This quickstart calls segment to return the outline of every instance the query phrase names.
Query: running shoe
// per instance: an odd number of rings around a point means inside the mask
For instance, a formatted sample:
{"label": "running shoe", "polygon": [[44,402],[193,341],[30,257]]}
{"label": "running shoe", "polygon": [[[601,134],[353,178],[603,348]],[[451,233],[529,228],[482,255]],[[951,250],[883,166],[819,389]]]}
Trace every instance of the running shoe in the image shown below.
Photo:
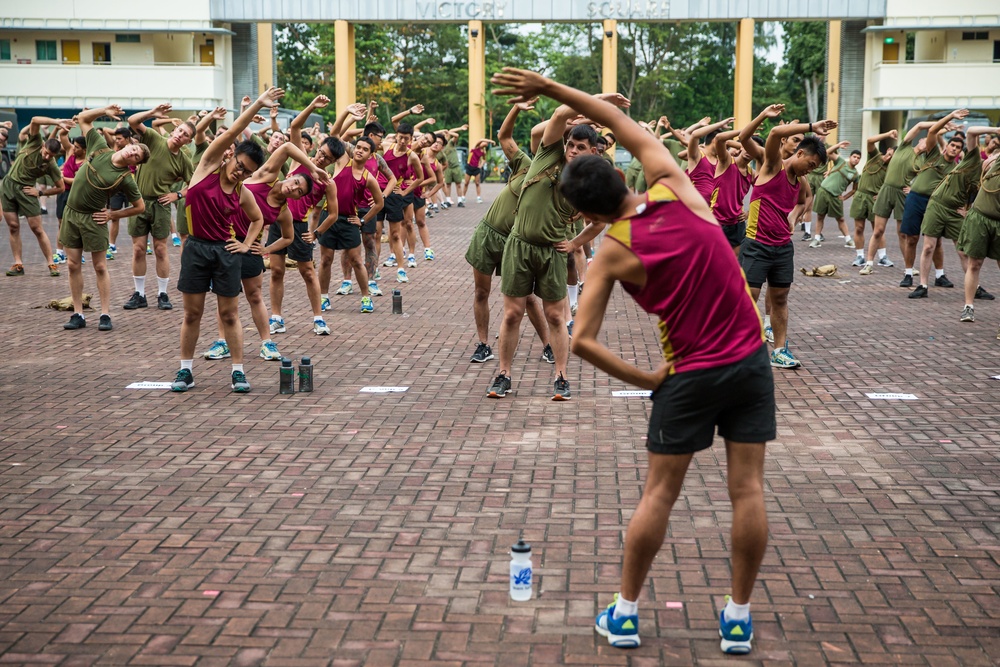
{"label": "running shoe", "polygon": [[179,236],[180,235],[175,234],[173,235],[172,236],[172,245],[177,248],[181,247],[181,240]]}
{"label": "running shoe", "polygon": [[18,263],[13,265],[6,273],[7,276],[24,276],[24,270],[23,265]]}
{"label": "running shoe", "polygon": [[397,265],[396,259],[394,254],[390,254],[386,260],[383,264],[383,266],[388,267],[396,267]]}
{"label": "running shoe", "polygon": [[975,322],[974,307],[966,305],[963,310],[960,317],[960,322]]}
{"label": "running shoe", "polygon": [[380,268],[376,266],[374,278],[375,281],[381,279]]}
{"label": "running shoe", "polygon": [[907,297],[911,299],[928,298],[928,289],[926,286],[920,285],[911,292]]}
{"label": "running shoe", "polygon": [[463,208],[465,207],[464,200],[460,199],[457,204],[458,209],[459,208]]}
{"label": "running shoe", "polygon": [[867,260],[862,256],[857,256],[851,266],[854,267],[861,267],[865,265]]}
{"label": "running shoe", "polygon": [[66,263],[66,258],[58,252],[53,254],[52,259],[52,263],[57,265],[61,264]]}
{"label": "running shoe", "polygon": [[848,237],[845,242],[845,246],[843,247],[847,248],[856,249],[856,245],[854,240],[855,239]]}
{"label": "running shoe", "polygon": [[374,281],[369,281],[368,286],[369,292],[371,296],[383,296],[383,292],[379,288],[376,282]]}
{"label": "running shoe", "polygon": [[410,268],[414,268],[416,267],[416,263],[415,256],[411,254],[407,258],[407,267]]}
{"label": "running shoe", "polygon": [[894,263],[886,256],[884,256],[877,260],[877,264],[882,267],[893,267]]}
{"label": "running shoe", "polygon": [[859,272],[859,275],[871,275],[873,272],[873,263],[866,262]]}
{"label": "running shoe", "polygon": [[363,297],[361,301],[361,305],[360,312],[365,313],[370,313],[374,312],[373,302],[370,297]]}
{"label": "running shoe", "polygon": [[802,241],[808,241],[812,239],[812,235],[808,232],[804,232],[802,237],[801,238]]}
{"label": "running shoe", "polygon": [[335,294],[339,295],[350,295],[353,291],[353,285],[351,281],[343,281],[340,287]]}
{"label": "running shoe", "polygon": [[317,335],[330,335],[331,331],[327,324],[321,319],[319,320],[314,320],[313,327],[313,333]]}
{"label": "running shoe", "polygon": [[172,310],[173,306],[169,299],[168,293],[163,292],[159,292],[157,299],[157,308],[161,310]]}
{"label": "running shoe", "polygon": [[729,654],[748,654],[751,650],[751,642],[753,638],[752,622],[751,618],[741,621],[728,621],[725,617],[725,610],[720,611],[720,628],[719,632],[721,639],[720,647],[723,652]]}
{"label": "running shoe", "polygon": [[267,360],[281,360],[281,355],[276,344],[271,340],[269,339],[262,342],[260,352],[259,354],[260,358]]}
{"label": "running shoe", "polygon": [[934,283],[935,287],[946,288],[954,288],[954,284],[943,274],[941,276],[936,278]]}
{"label": "running shoe", "polygon": [[50,273],[50,277],[60,277],[60,272],[56,264],[49,264],[48,266]]}
{"label": "running shoe", "polygon": [[817,248],[821,247],[821,240],[819,236],[815,236],[809,244],[808,248]]}
{"label": "running shoe", "polygon": [[790,351],[786,345],[785,347],[772,351],[770,361],[771,367],[786,368],[796,368],[801,366],[801,364]]}
{"label": "running shoe", "polygon": [[114,244],[110,244],[108,250],[110,252],[113,254],[117,254],[118,250],[116,245]]}
{"label": "running shoe", "polygon": [[574,320],[570,320],[567,324],[567,327],[568,335],[572,339],[573,331]]}
{"label": "running shoe", "polygon": [[554,354],[550,344],[547,344],[544,348],[542,353],[541,360],[550,364],[555,364],[555,359]]}
{"label": "running shoe", "polygon": [[148,306],[147,298],[136,290],[128,301],[123,305],[123,309],[128,310],[147,308]]}
{"label": "running shoe", "polygon": [[402,283],[408,283],[408,278],[406,272],[402,269],[397,270],[397,282]]}
{"label": "running shoe", "polygon": [[505,374],[501,373],[494,381],[488,391],[488,397],[493,398],[503,398],[511,389],[511,381]]}
{"label": "running shoe", "polygon": [[67,323],[63,325],[64,329],[71,330],[81,329],[86,327],[86,321],[82,315],[78,313],[73,313]]}
{"label": "running shoe", "polygon": [[223,339],[218,340],[214,341],[207,351],[203,355],[205,359],[214,360],[219,360],[232,357],[227,342]]}
{"label": "running shoe", "polygon": [[234,370],[231,377],[232,381],[231,386],[234,393],[247,393],[251,391],[251,387],[247,380],[243,371]]}
{"label": "running shoe", "polygon": [[470,360],[473,363],[484,363],[495,358],[489,345],[481,342],[477,344],[477,347]]}
{"label": "running shoe", "polygon": [[321,312],[325,312],[331,309],[331,305],[330,301],[328,297],[323,297],[321,301]]}
{"label": "running shoe", "polygon": [[146,251],[146,255],[153,255],[153,250],[150,244],[148,242],[147,244]]}
{"label": "running shoe", "polygon": [[615,601],[605,610],[598,615],[595,622],[595,631],[607,639],[610,645],[617,648],[635,648],[640,646],[640,640],[638,632],[638,615],[625,616],[615,619],[614,614],[615,605],[617,601],[617,594],[615,594]]}
{"label": "running shoe", "polygon": [[111,331],[113,327],[110,315],[106,314],[102,314],[99,319],[98,331]]}
{"label": "running shoe", "polygon": [[184,392],[195,386],[192,371],[189,369],[180,369],[177,373],[175,379],[171,385],[171,391],[176,392]]}
{"label": "running shoe", "polygon": [[435,257],[433,250],[429,248],[425,248],[424,255],[424,259],[428,261],[432,261],[436,258]]}
{"label": "running shoe", "polygon": [[774,343],[774,339],[773,328],[769,325],[764,327],[764,332],[765,338],[768,343]]}
{"label": "running shoe", "polygon": [[477,204],[482,204],[483,202],[483,201],[482,197],[477,197]]}
{"label": "running shoe", "polygon": [[571,315],[575,317],[577,313],[578,309],[578,303],[575,303],[570,305],[570,309]]}
{"label": "running shoe", "polygon": [[106,252],[106,260],[110,261],[115,259],[115,253],[109,248]]}
{"label": "running shoe", "polygon": [[271,316],[269,319],[269,330],[271,334],[286,333],[285,320],[280,316]]}
{"label": "running shoe", "polygon": [[554,381],[554,391],[552,399],[554,401],[565,401],[571,398],[570,386],[568,381],[561,375]]}
{"label": "running shoe", "polygon": [[993,295],[980,286],[978,286],[974,298],[976,299],[987,300],[991,300],[991,301],[995,299],[994,295]]}
{"label": "running shoe", "polygon": [[907,273],[900,282],[898,287],[904,288],[908,288],[912,287],[913,283],[913,276]]}

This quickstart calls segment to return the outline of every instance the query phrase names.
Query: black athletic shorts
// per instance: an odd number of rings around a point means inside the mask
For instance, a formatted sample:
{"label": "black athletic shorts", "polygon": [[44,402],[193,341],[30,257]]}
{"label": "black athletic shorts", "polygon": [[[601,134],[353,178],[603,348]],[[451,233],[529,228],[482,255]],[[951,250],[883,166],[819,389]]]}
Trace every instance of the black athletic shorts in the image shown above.
{"label": "black athletic shorts", "polygon": [[[375,234],[377,231],[377,216],[373,216],[369,222],[363,224],[360,231],[364,234]],[[357,216],[363,220],[368,213],[370,209],[358,209]]]}
{"label": "black athletic shorts", "polygon": [[379,219],[384,219],[392,223],[402,222],[403,218],[403,213],[406,206],[413,201],[407,201],[412,194],[405,197],[396,193],[392,193],[385,199],[383,208],[379,214]]}
{"label": "black athletic shorts", "polygon": [[349,222],[346,216],[339,216],[336,222],[326,231],[319,236],[318,242],[325,247],[334,250],[350,250],[361,245],[361,228]]}
{"label": "black athletic shorts", "polygon": [[228,251],[225,247],[227,241],[206,241],[190,235],[181,256],[181,266],[176,288],[182,293],[203,294],[211,291],[221,297],[234,297],[239,295],[242,289],[241,280],[242,256]]}
{"label": "black athletic shorts", "polygon": [[482,171],[480,167],[472,167],[467,164],[465,167],[465,173],[472,177],[478,177]]}
{"label": "black athletic shorts", "polygon": [[121,210],[130,206],[130,202],[128,202],[125,195],[120,191],[116,191],[111,197],[109,205],[109,210]]}
{"label": "black athletic shorts", "polygon": [[[305,242],[302,236],[308,229],[308,223],[300,221],[293,221],[294,234],[294,238],[291,244],[285,248],[274,251],[270,254],[283,256],[287,255],[289,259],[298,262],[305,262],[312,261],[314,244]],[[270,224],[266,245],[271,245],[282,237],[281,233],[280,225]]]}
{"label": "black athletic shorts", "polygon": [[794,250],[791,242],[781,246],[773,246],[764,244],[754,239],[744,238],[739,259],[748,284],[753,288],[760,288],[766,281],[770,287],[779,288],[789,288],[794,279]]}
{"label": "black athletic shorts", "polygon": [[69,191],[65,189],[65,191],[57,195],[56,204],[56,215],[57,219],[62,220],[66,204],[68,200],[69,195]]}
{"label": "black athletic shorts", "polygon": [[265,269],[264,261],[262,256],[251,253],[240,254],[241,260],[241,280],[253,278],[262,275]]}
{"label": "black athletic shorts", "polygon": [[926,195],[919,194],[911,191],[906,196],[902,221],[898,230],[903,234],[914,236],[919,236],[923,220],[930,197]]}
{"label": "black athletic shorts", "polygon": [[717,429],[720,436],[731,441],[747,443],[762,443],[776,438],[776,413],[773,378],[766,342],[755,352],[743,360],[720,367],[677,373],[668,377],[652,394],[653,403],[647,437],[647,450],[659,454],[688,454],[711,447]]}
{"label": "black athletic shorts", "polygon": [[413,200],[414,211],[418,210],[422,208],[426,205],[426,201],[424,198],[414,195]]}
{"label": "black athletic shorts", "polygon": [[728,241],[732,247],[741,246],[743,241],[746,237],[746,221],[742,221],[734,224],[724,224],[720,225]]}

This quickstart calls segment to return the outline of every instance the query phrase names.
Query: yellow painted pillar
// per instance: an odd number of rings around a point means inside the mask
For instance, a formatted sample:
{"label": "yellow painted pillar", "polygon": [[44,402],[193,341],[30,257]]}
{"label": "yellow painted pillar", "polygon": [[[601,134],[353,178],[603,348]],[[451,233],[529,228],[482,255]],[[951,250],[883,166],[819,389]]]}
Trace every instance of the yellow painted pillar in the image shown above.
{"label": "yellow painted pillar", "polygon": [[485,89],[486,78],[485,67],[485,38],[482,21],[474,20],[468,23],[469,35],[469,82],[468,86],[469,96],[469,147],[474,146],[476,142],[485,138],[486,114]]}
{"label": "yellow painted pillar", "polygon": [[[827,70],[826,119],[839,121],[839,101],[841,74],[840,65],[842,24],[840,20],[829,21],[827,40]],[[827,143],[831,145],[838,142],[838,132],[835,128],[827,137]]]}
{"label": "yellow painted pillar", "polygon": [[351,104],[359,101],[356,97],[356,71],[355,40],[354,25],[345,20],[335,20],[334,25],[335,73],[335,94],[336,114]]}
{"label": "yellow painted pillar", "polygon": [[618,44],[617,21],[613,19],[605,19],[603,23],[603,31],[602,76],[602,93],[618,93],[617,82],[617,58]]}
{"label": "yellow painted pillar", "polygon": [[740,20],[737,27],[736,46],[736,60],[734,90],[734,128],[740,128],[753,120],[752,109],[753,70],[754,46],[754,19],[746,18]]}
{"label": "yellow painted pillar", "polygon": [[269,87],[275,84],[273,80],[274,66],[273,33],[273,27],[271,23],[256,23],[257,42],[258,88],[258,94],[262,93]]}

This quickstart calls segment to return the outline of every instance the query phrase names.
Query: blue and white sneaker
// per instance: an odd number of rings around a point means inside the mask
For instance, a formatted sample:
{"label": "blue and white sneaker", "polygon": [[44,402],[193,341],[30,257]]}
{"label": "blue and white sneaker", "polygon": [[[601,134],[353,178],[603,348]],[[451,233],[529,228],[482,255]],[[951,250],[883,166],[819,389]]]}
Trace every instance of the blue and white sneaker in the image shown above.
{"label": "blue and white sneaker", "polygon": [[173,247],[180,248],[181,246],[181,240],[178,234],[177,235],[176,233],[171,235],[171,240]]}
{"label": "blue and white sneaker", "polygon": [[314,320],[313,329],[313,333],[317,335],[330,335],[331,331],[327,324],[321,319],[319,320]]}
{"label": "blue and white sneaker", "polygon": [[772,351],[770,361],[772,367],[784,368],[788,369],[801,367],[801,363],[793,355],[786,345],[785,347]]}
{"label": "blue and white sneaker", "polygon": [[391,267],[396,267],[397,265],[396,259],[394,254],[390,254],[382,266]]}
{"label": "blue and white sneaker", "polygon": [[417,264],[416,263],[415,256],[411,254],[407,258],[407,267],[410,268],[415,268]]}
{"label": "blue and white sneaker", "polygon": [[219,360],[231,357],[230,350],[226,341],[222,339],[213,342],[207,351],[203,355],[205,359],[215,360]]}
{"label": "blue and white sneaker", "polygon": [[425,248],[424,255],[424,259],[428,261],[432,261],[436,258],[435,257],[433,250],[429,248]]}
{"label": "blue and white sneaker", "polygon": [[373,280],[368,282],[368,286],[369,292],[371,296],[383,296],[383,293],[378,286],[376,282]]}
{"label": "blue and white sneaker", "polygon": [[772,327],[769,325],[764,327],[764,334],[767,342],[774,344],[774,336]]}
{"label": "blue and white sneaker", "polygon": [[370,297],[362,297],[361,304],[360,313],[370,313],[374,312],[373,302]]}
{"label": "blue and white sneaker", "polygon": [[351,281],[347,281],[343,281],[340,287],[335,294],[340,295],[350,295],[353,291],[353,285]]}
{"label": "blue and white sneaker", "polygon": [[729,654],[748,654],[751,650],[751,642],[753,638],[752,621],[751,617],[742,621],[728,621],[725,617],[725,610],[720,611],[720,628],[719,633],[721,638],[720,647],[723,652]]}
{"label": "blue and white sneaker", "polygon": [[67,259],[65,254],[60,251],[58,251],[52,255],[52,263],[58,265],[67,263]]}
{"label": "blue and white sneaker", "polygon": [[409,283],[406,271],[400,268],[397,272],[397,282],[402,283]]}
{"label": "blue and white sneaker", "polygon": [[147,256],[155,254],[153,252],[153,251],[152,247],[150,243],[147,243],[146,250],[146,254]]}
{"label": "blue and white sneaker", "polygon": [[373,278],[377,281],[377,280],[381,279],[380,269],[377,265],[375,271],[375,273]]}
{"label": "blue and white sneaker", "polygon": [[271,334],[286,333],[286,328],[284,319],[280,316],[271,316],[269,319],[269,329]]}
{"label": "blue and white sneaker", "polygon": [[330,301],[328,297],[323,297],[321,301],[321,312],[325,312],[331,309]]}
{"label": "blue and white sneaker", "polygon": [[282,355],[280,353],[276,344],[271,340],[269,339],[262,342],[260,352],[259,354],[260,358],[267,360],[280,360]]}
{"label": "blue and white sneaker", "polygon": [[608,608],[597,616],[595,623],[596,632],[607,639],[610,645],[617,648],[635,648],[640,646],[640,640],[638,632],[638,615],[626,616],[616,619],[614,615],[615,603],[611,603]]}

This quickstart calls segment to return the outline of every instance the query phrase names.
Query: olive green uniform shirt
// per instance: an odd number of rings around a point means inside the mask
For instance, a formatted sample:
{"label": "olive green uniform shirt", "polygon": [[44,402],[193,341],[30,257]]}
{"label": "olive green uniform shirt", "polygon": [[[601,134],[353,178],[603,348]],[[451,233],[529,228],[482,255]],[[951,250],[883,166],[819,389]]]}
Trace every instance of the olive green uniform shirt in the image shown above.
{"label": "olive green uniform shirt", "polygon": [[564,197],[558,188],[559,180],[564,162],[564,144],[560,139],[547,146],[540,146],[532,161],[525,178],[515,216],[515,221],[512,233],[528,243],[541,246],[548,246],[566,240],[569,224],[577,212]]}
{"label": "olive green uniform shirt", "polygon": [[457,150],[455,144],[449,140],[445,145],[439,154],[438,159],[444,164],[446,169],[460,167]]}
{"label": "olive green uniform shirt", "polygon": [[1000,158],[993,162],[990,168],[982,177],[979,191],[971,208],[985,216],[995,220],[1000,220]]}
{"label": "olive green uniform shirt", "polygon": [[99,129],[91,128],[86,136],[87,158],[75,177],[67,202],[68,207],[82,213],[94,213],[107,207],[111,196],[117,191],[121,191],[129,203],[137,201],[141,198],[140,192],[128,166],[116,167],[111,160],[116,151],[108,148],[105,140]]}
{"label": "olive green uniform shirt", "polygon": [[970,196],[977,185],[982,174],[982,160],[979,148],[975,146],[972,150],[968,150],[961,162],[946,175],[932,193],[931,201],[943,206],[949,210],[954,211],[968,204]]}
{"label": "olive green uniform shirt", "polygon": [[915,146],[911,143],[903,143],[897,149],[888,165],[884,185],[901,189],[909,185],[922,161],[922,157],[918,158],[915,152]]}
{"label": "olive green uniform shirt", "polygon": [[187,182],[193,177],[194,167],[187,151],[180,150],[175,154],[168,149],[167,139],[151,128],[145,128],[139,140],[149,148],[150,154],[148,161],[139,167],[135,180],[144,199],[155,199],[171,191],[172,186],[178,181]]}
{"label": "olive green uniform shirt", "polygon": [[888,165],[883,159],[883,155],[877,148],[868,153],[868,158],[862,170],[857,189],[858,193],[872,195],[876,195],[886,179]]}
{"label": "olive green uniform shirt", "polygon": [[507,184],[491,205],[482,222],[504,236],[508,236],[514,224],[515,215],[522,186],[532,159],[522,150],[519,150],[510,161],[511,175]]}
{"label": "olive green uniform shirt", "polygon": [[848,185],[858,179],[858,171],[842,158],[838,156],[830,172],[823,180],[820,187],[835,195],[840,196],[846,192]]}
{"label": "olive green uniform shirt", "polygon": [[945,160],[938,146],[934,145],[927,153],[921,166],[910,184],[911,192],[926,196],[930,196],[947,174],[951,172],[957,165],[954,161]]}
{"label": "olive green uniform shirt", "polygon": [[54,159],[44,160],[41,153],[44,142],[40,132],[34,135],[29,135],[26,141],[20,146],[13,164],[5,179],[24,187],[32,187],[47,176],[54,185],[62,179],[62,174]]}

